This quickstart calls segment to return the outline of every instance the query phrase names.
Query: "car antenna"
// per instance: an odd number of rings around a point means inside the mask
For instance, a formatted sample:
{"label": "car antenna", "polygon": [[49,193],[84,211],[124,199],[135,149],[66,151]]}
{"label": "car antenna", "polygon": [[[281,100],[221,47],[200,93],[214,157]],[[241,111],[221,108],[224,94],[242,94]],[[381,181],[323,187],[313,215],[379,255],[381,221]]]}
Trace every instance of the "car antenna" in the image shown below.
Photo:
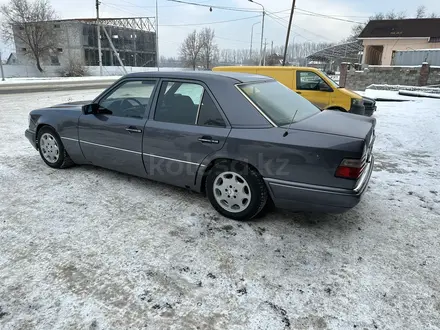
{"label": "car antenna", "polygon": [[298,108],[293,116],[291,121],[288,127],[285,132],[284,131],[283,137],[285,137],[289,134],[288,131],[290,128],[292,124],[293,123],[297,113],[299,109]]}

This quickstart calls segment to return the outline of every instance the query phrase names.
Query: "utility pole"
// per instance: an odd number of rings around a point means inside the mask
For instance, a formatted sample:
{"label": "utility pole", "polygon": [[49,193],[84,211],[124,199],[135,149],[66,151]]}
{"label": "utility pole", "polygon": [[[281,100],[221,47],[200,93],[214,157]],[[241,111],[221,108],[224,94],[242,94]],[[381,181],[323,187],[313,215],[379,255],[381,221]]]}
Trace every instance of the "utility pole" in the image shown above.
{"label": "utility pole", "polygon": [[2,81],[5,81],[4,70],[3,70],[2,55],[0,51],[0,67],[1,71]]}
{"label": "utility pole", "polygon": [[265,66],[266,64],[266,56],[267,42],[267,38],[265,38],[264,47],[263,60],[263,64],[261,65]]}
{"label": "utility pole", "polygon": [[[265,11],[264,7],[263,6],[263,10],[262,25],[261,40],[261,46],[263,41],[264,27]],[[265,59],[263,60],[264,62],[264,66],[265,64]],[[260,61],[260,65],[261,67],[261,63]]]}
{"label": "utility pole", "polygon": [[256,22],[258,23],[254,23],[252,26],[251,31],[251,36],[250,49],[249,58],[251,64],[252,62],[252,52],[253,36],[253,29],[255,25],[260,24],[260,22]]}
{"label": "utility pole", "polygon": [[101,38],[100,19],[99,16],[99,7],[100,3],[99,0],[96,0],[96,6],[97,24],[97,29],[98,47],[98,56],[100,71],[100,76],[104,75],[103,74],[102,59]]}
{"label": "utility pole", "polygon": [[273,40],[271,43],[271,51],[270,55],[274,54],[273,53],[273,42],[274,44]]}
{"label": "utility pole", "polygon": [[284,51],[283,62],[283,66],[285,66],[287,51],[288,45],[289,43],[290,33],[293,17],[295,5],[295,0],[292,0],[292,5],[289,22],[287,33],[285,46]]}
{"label": "utility pole", "polygon": [[158,0],[156,0],[156,36],[156,62],[158,72],[159,70],[159,38],[158,34],[159,30],[159,25],[158,8]]}
{"label": "utility pole", "polygon": [[263,49],[264,31],[265,14],[265,9],[263,5],[253,0],[248,0],[248,1],[256,4],[262,7],[262,29],[261,34],[260,51],[260,66],[262,65],[263,59]]}

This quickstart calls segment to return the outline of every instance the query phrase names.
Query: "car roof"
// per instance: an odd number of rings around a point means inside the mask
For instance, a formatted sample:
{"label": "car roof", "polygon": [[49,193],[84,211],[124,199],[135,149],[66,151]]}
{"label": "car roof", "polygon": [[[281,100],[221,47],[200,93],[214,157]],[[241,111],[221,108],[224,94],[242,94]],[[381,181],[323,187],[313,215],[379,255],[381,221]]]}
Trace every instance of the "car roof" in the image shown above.
{"label": "car roof", "polygon": [[[277,71],[284,71],[301,70],[318,71],[319,69],[313,67],[291,66],[219,66],[212,69],[216,72],[225,72],[229,70],[236,72],[240,72],[240,70],[268,70],[266,69]],[[216,71],[217,70],[222,70],[220,71]]]}
{"label": "car roof", "polygon": [[131,78],[150,78],[154,77],[159,78],[182,79],[195,79],[204,81],[205,80],[228,81],[234,83],[243,83],[261,81],[270,80],[274,79],[266,76],[254,74],[235,72],[191,71],[186,71],[182,70],[172,71],[160,71],[153,71],[133,73],[126,75],[126,77]]}

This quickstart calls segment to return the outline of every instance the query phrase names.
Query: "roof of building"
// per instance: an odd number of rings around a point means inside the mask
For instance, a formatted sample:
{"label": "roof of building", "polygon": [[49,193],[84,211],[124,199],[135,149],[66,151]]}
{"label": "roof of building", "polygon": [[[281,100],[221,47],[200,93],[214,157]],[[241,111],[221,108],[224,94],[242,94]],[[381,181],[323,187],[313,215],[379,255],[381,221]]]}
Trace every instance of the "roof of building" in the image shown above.
{"label": "roof of building", "polygon": [[352,42],[344,43],[331,46],[318,51],[307,56],[307,58],[310,62],[310,60],[326,62],[333,60],[342,60],[348,62],[359,62],[360,53],[363,49],[362,42],[360,41],[354,41]]}
{"label": "roof of building", "polygon": [[[72,18],[68,19],[58,19],[47,21],[50,22],[72,22],[76,21],[87,22],[96,22],[97,19],[95,18]],[[154,18],[152,17],[101,17],[100,20],[109,21],[114,21],[132,19],[139,19]]]}
{"label": "roof of building", "polygon": [[162,78],[179,79],[198,79],[203,81],[207,79],[228,80],[233,80],[236,82],[250,82],[268,80],[273,79],[265,76],[245,73],[234,72],[204,71],[150,71],[146,72],[141,72],[128,74],[127,77],[146,78],[158,77]]}
{"label": "roof of building", "polygon": [[440,18],[430,18],[428,19],[410,19],[388,20],[373,20],[369,22],[359,36],[359,39],[370,38],[405,38],[428,37],[440,37]]}
{"label": "roof of building", "polygon": [[[149,32],[154,32],[155,28],[151,21],[151,17],[121,17],[115,18],[104,17],[100,18],[100,25],[106,25],[124,28],[141,30]],[[75,18],[73,19],[61,19],[45,21],[41,21],[30,23],[31,24],[51,23],[55,24],[68,23],[77,23],[96,24],[97,20],[96,18]]]}
{"label": "roof of building", "polygon": [[7,64],[11,64],[13,61],[14,60],[16,61],[17,60],[17,56],[15,52],[11,52],[9,56],[5,62]]}

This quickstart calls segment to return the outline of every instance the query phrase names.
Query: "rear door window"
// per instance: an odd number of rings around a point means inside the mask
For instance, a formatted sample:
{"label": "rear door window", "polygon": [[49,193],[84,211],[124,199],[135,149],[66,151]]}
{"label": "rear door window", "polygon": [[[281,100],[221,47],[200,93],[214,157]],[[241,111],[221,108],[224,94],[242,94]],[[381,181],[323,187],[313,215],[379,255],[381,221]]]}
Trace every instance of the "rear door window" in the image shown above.
{"label": "rear door window", "polygon": [[200,108],[199,113],[197,124],[200,126],[209,126],[222,127],[226,127],[225,121],[221,115],[219,110],[212,99],[210,95],[205,90]]}
{"label": "rear door window", "polygon": [[179,124],[196,125],[197,116],[204,92],[204,88],[199,84],[195,83],[164,81],[162,84],[156,109],[154,117],[154,120],[163,122],[167,122]]}

